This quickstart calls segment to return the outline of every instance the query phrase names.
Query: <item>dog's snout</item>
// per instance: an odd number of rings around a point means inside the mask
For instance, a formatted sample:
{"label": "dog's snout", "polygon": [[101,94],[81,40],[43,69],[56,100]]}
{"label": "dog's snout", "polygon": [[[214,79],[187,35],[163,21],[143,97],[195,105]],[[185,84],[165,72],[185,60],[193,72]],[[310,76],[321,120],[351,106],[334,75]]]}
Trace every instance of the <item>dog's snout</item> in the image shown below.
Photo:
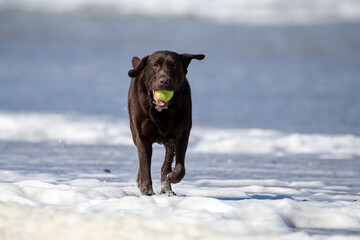
{"label": "dog's snout", "polygon": [[169,83],[169,79],[165,78],[160,78],[159,81],[160,85],[163,86],[167,86]]}

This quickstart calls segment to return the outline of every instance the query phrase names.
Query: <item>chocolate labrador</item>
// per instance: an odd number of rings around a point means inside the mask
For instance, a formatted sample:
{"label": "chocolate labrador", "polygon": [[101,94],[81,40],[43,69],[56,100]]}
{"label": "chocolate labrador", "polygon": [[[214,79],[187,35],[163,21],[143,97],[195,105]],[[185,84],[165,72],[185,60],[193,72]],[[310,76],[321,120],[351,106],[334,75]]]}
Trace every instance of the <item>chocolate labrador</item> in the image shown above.
{"label": "chocolate labrador", "polygon": [[[128,107],[132,137],[138,151],[139,163],[139,169],[137,179],[137,185],[143,195],[154,195],[152,184],[151,171],[152,143],[164,144],[166,150],[164,162],[161,169],[161,193],[170,196],[175,194],[172,190],[171,183],[177,183],[181,181],[185,174],[185,167],[184,163],[190,131],[192,126],[192,107],[190,86],[186,77],[188,67],[192,59],[202,60],[205,56],[201,54],[197,55],[193,54],[178,54],[174,52],[166,51],[157,51],[150,55],[144,57],[140,60],[137,56],[132,59],[133,69],[127,73],[132,78],[128,95]],[[167,90],[175,92],[173,96],[168,102],[163,101],[156,97],[155,91],[159,90]],[[175,169],[172,169],[172,165],[175,155],[176,159]]]}

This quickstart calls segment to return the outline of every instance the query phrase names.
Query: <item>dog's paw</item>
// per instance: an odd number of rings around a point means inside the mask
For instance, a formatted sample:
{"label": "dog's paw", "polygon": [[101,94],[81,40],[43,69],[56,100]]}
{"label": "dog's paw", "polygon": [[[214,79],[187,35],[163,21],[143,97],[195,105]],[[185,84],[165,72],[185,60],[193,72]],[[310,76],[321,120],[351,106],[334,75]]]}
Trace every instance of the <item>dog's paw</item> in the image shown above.
{"label": "dog's paw", "polygon": [[139,181],[138,183],[138,187],[139,189],[143,196],[144,195],[149,195],[147,196],[155,195],[154,191],[153,190],[152,184],[151,183],[145,184],[141,184]]}
{"label": "dog's paw", "polygon": [[144,195],[149,195],[147,196],[155,195],[155,194],[153,190],[151,186],[151,188],[145,187],[147,188],[140,188],[140,190],[143,196]]}
{"label": "dog's paw", "polygon": [[169,182],[170,183],[174,183],[174,184],[178,183],[182,180],[185,175],[185,168],[183,164],[176,164],[176,165],[172,172],[168,173],[167,175],[167,179]]}
{"label": "dog's paw", "polygon": [[162,195],[169,196],[167,197],[176,196],[176,193],[171,190],[169,191],[164,190],[166,189],[162,189],[160,193]]}
{"label": "dog's paw", "polygon": [[164,180],[163,182],[162,180],[162,185],[160,194],[163,195],[170,196],[168,197],[172,196],[176,196],[175,192],[172,191],[171,185],[169,181],[168,180]]}

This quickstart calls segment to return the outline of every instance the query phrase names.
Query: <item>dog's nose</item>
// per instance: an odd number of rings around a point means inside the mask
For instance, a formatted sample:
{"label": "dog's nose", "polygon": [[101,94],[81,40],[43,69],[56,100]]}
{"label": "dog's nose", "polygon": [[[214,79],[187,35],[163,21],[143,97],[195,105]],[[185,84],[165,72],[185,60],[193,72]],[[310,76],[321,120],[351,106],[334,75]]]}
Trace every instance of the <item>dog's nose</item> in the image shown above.
{"label": "dog's nose", "polygon": [[160,85],[165,86],[167,86],[169,82],[170,81],[166,78],[160,78],[159,81]]}

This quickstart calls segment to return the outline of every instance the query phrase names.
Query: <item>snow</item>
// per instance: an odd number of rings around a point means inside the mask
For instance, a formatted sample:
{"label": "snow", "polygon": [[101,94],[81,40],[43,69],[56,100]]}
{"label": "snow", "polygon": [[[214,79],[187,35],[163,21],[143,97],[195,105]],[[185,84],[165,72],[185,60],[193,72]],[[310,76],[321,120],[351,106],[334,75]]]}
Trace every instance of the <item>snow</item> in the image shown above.
{"label": "snow", "polygon": [[[231,153],[260,154],[276,154],[280,155],[285,153],[298,154],[321,154],[322,157],[329,158],[349,158],[360,156],[360,137],[348,134],[344,135],[336,134],[313,134],[283,133],[275,130],[253,129],[218,129],[199,127],[195,126],[191,133],[191,142],[190,151],[205,153],[220,153],[227,154]],[[99,144],[132,146],[133,144],[127,119],[118,119],[107,117],[96,117],[68,114],[13,113],[0,112],[0,140],[25,141],[37,142],[48,141],[57,141],[64,142],[68,144]]]}
{"label": "snow", "polygon": [[[187,174],[182,182],[172,186],[178,196],[168,197],[159,195],[142,197],[136,186],[137,160],[136,148],[132,145],[127,121],[98,116],[71,115],[39,113],[19,113],[1,112],[0,118],[0,239],[168,239],[170,235],[172,239],[360,239],[360,190],[359,137],[352,135],[340,135],[284,133],[273,130],[255,129],[213,129],[194,126],[187,156]],[[155,146],[153,156],[153,179],[155,192],[160,193],[160,169],[163,157],[163,149]]]}
{"label": "snow", "polygon": [[77,239],[81,240],[96,239],[156,239],[168,239],[168,235],[164,235],[160,234],[162,229],[169,229],[172,239],[183,239],[187,238],[194,239],[201,237],[205,237],[208,239],[215,239],[215,237],[208,235],[203,229],[185,224],[174,224],[171,222],[152,220],[146,220],[134,217],[125,218],[100,216],[96,217],[86,216],[79,214],[67,212],[58,212],[51,210],[41,210],[13,204],[2,204],[0,207],[1,217],[7,221],[0,221],[0,228],[3,229],[2,236],[6,239]]}
{"label": "snow", "polygon": [[130,133],[127,127],[127,121],[120,121],[109,120],[105,117],[95,117],[75,115],[70,114],[66,115],[58,114],[21,113],[0,113],[0,139],[7,140],[21,140],[34,142],[49,141],[65,141],[70,144],[94,144],[98,143],[109,144],[116,144],[131,145],[132,141],[130,137]]}
{"label": "snow", "polygon": [[[54,239],[94,239],[98,237],[110,239],[120,236],[130,239],[148,236],[152,239],[161,239],[174,234],[174,239],[183,239],[214,238],[221,239],[244,238],[255,239],[259,238],[274,239],[302,239],[309,236],[299,229],[335,231],[334,239],[357,239],[360,227],[360,208],[359,204],[360,196],[353,196],[352,200],[334,198],[341,196],[344,189],[335,190],[331,187],[316,183],[307,188],[294,188],[292,183],[277,181],[238,180],[230,182],[216,180],[214,186],[221,184],[221,187],[212,187],[212,180],[189,182],[184,182],[177,190],[179,197],[152,196],[141,196],[130,182],[121,187],[114,187],[115,183],[105,183],[93,179],[79,180],[60,184],[51,184],[38,181],[26,181],[1,184],[0,225],[2,236],[10,236],[15,239],[21,239],[25,236],[29,239],[48,239],[49,235]],[[310,189],[314,191],[323,189],[332,190],[326,202],[318,201],[308,193]],[[313,235],[310,239],[326,239],[321,235]],[[27,226],[21,231],[15,231],[20,226]]]}
{"label": "snow", "polygon": [[232,129],[228,130],[220,129],[208,129],[196,128],[193,132],[193,137],[198,139],[198,143],[193,150],[206,153],[208,152],[217,153],[247,153],[264,154],[277,153],[312,154],[310,153],[324,154],[328,157],[342,157],[360,156],[360,138],[352,135],[336,135],[314,134],[305,134],[293,133],[287,134],[272,130],[252,129]]}
{"label": "snow", "polygon": [[360,5],[358,1],[354,0],[344,0],[340,2],[336,0],[324,0],[320,1],[306,0],[287,1],[281,0],[255,0],[251,1],[241,0],[214,0],[210,1],[200,0],[187,0],[172,2],[170,3],[164,0],[157,0],[149,2],[141,0],[106,0],[70,0],[66,1],[62,0],[54,0],[50,1],[42,0],[0,0],[0,9],[18,9],[30,11],[41,11],[53,13],[85,12],[101,14],[111,14],[142,15],[155,17],[162,16],[166,16],[187,17],[191,16],[204,19],[209,19],[216,22],[251,24],[252,25],[267,24],[271,25],[325,23],[343,21],[358,21],[360,18]]}

